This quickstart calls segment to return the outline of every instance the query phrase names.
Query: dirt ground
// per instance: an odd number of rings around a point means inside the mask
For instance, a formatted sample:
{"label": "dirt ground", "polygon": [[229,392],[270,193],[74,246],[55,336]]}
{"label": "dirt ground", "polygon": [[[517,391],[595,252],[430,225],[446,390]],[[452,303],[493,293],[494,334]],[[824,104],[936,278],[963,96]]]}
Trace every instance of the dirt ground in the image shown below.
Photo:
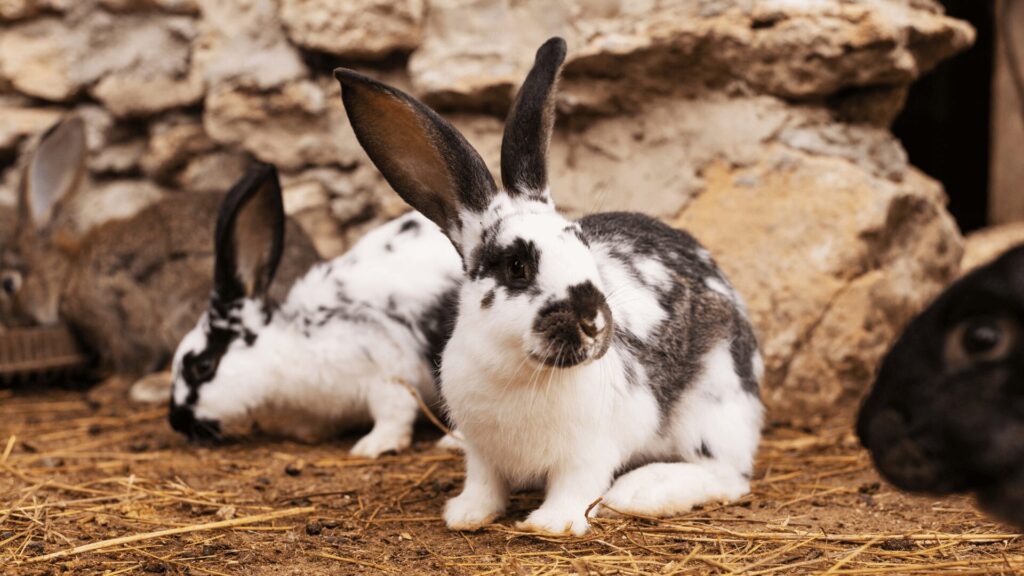
{"label": "dirt ground", "polygon": [[508,517],[478,534],[448,532],[438,517],[444,501],[458,492],[463,475],[459,456],[432,448],[439,434],[424,424],[411,453],[371,461],[346,456],[355,436],[317,447],[262,439],[215,447],[190,446],[167,426],[165,408],[129,405],[122,389],[110,382],[91,391],[0,389],[0,571],[4,574],[504,574],[912,574],[1011,574],[1024,571],[1024,541],[1010,528],[984,518],[966,498],[927,499],[904,496],[879,480],[845,422],[815,433],[770,425],[761,451],[752,494],[729,506],[713,505],[672,520],[596,519],[592,533],[585,538],[543,538],[516,532],[511,525],[541,501],[538,492],[515,495]]}

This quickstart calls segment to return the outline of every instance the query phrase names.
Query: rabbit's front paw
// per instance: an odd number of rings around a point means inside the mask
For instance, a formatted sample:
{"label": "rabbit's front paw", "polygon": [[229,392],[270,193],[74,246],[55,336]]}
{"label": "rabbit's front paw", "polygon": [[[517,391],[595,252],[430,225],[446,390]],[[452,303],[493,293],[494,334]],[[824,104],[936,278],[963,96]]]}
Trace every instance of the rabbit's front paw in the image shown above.
{"label": "rabbit's front paw", "polygon": [[454,432],[447,434],[437,442],[435,446],[437,449],[454,452],[464,452],[465,450],[464,444],[462,439],[456,436]]}
{"label": "rabbit's front paw", "polygon": [[586,518],[583,510],[547,506],[539,508],[530,514],[525,521],[517,523],[516,527],[521,530],[545,534],[582,536],[589,531],[589,523]]}
{"label": "rabbit's front paw", "polygon": [[398,452],[407,448],[411,445],[411,431],[403,431],[387,429],[379,429],[375,428],[356,443],[350,451],[350,455],[371,458],[375,458],[387,452]]}
{"label": "rabbit's front paw", "polygon": [[471,495],[464,493],[446,502],[444,513],[444,519],[448,528],[452,530],[458,530],[475,531],[490,523],[502,513],[504,509],[503,505],[495,503],[483,498],[476,498]]}

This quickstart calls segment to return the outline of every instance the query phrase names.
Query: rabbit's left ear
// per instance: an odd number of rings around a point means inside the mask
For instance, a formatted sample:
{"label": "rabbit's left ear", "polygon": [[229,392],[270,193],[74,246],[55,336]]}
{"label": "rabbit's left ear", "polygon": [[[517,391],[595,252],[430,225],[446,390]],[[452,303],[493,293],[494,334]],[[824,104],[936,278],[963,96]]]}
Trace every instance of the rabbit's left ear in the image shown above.
{"label": "rabbit's left ear", "polygon": [[273,280],[283,251],[286,220],[277,172],[274,166],[260,163],[251,167],[229,192],[221,206],[215,234],[215,255],[214,288],[218,300],[225,304],[244,298],[263,298]]}
{"label": "rabbit's left ear", "polygon": [[557,79],[566,55],[566,43],[562,38],[554,37],[545,42],[537,51],[534,64],[518,93],[514,104],[506,121],[501,150],[501,177],[504,188],[510,194],[545,194],[548,186],[547,171],[547,153],[555,118],[555,100]]}
{"label": "rabbit's left ear", "polygon": [[43,228],[53,220],[58,210],[58,206],[76,192],[82,180],[85,169],[86,147],[85,125],[78,116],[71,116],[52,126],[43,136],[26,170],[18,200],[19,208],[19,222],[30,228]]}
{"label": "rabbit's left ear", "polygon": [[348,69],[338,68],[334,73],[342,87],[342,100],[356,137],[373,162],[391,186],[407,203],[437,224],[460,250],[467,220],[484,211],[498,191],[496,184],[479,154],[454,127],[418,100],[393,87],[381,83]]}

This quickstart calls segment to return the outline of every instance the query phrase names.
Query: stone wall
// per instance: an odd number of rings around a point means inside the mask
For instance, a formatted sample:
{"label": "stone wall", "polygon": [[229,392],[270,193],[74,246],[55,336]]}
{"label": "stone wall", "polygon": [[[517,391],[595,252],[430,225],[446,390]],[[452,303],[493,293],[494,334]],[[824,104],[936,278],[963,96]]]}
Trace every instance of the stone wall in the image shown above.
{"label": "stone wall", "polygon": [[888,131],[911,82],[973,41],[971,27],[946,17],[933,0],[568,0],[0,0],[0,167],[5,169],[2,198],[11,201],[17,157],[36,133],[73,108],[90,123],[90,186],[80,212],[92,222],[127,212],[164,195],[226,188],[252,156],[279,165],[285,183],[287,208],[309,230],[325,255],[339,254],[368,227],[404,209],[353,140],[330,70],[346,64],[410,91],[447,114],[496,169],[503,116],[541,41],[558,33],[569,42],[551,159],[554,196],[568,214],[615,209],[641,210],[690,229],[710,247],[748,302],[767,356],[766,398],[778,417],[813,421],[854,403],[879,358],[902,324],[956,273],[962,248],[959,232],[945,211],[942,187],[908,165],[905,153]]}

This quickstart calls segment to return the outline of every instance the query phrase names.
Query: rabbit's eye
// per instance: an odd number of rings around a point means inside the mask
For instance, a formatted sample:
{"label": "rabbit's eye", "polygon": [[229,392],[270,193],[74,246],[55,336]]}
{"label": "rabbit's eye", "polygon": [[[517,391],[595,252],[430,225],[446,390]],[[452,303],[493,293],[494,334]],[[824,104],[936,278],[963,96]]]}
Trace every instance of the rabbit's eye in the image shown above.
{"label": "rabbit's eye", "polygon": [[213,356],[207,355],[201,355],[190,358],[191,362],[187,363],[186,368],[188,372],[188,376],[187,380],[193,383],[201,383],[212,379],[217,367],[217,361]]}
{"label": "rabbit's eye", "polygon": [[18,292],[22,284],[22,278],[20,273],[12,271],[6,272],[0,275],[0,286],[6,295],[11,296]]}
{"label": "rabbit's eye", "polygon": [[516,257],[512,257],[508,259],[506,266],[506,273],[508,280],[512,283],[521,284],[529,282],[529,272],[526,266],[520,258]]}
{"label": "rabbit's eye", "polygon": [[1018,333],[1017,325],[1011,319],[995,317],[981,317],[966,320],[957,325],[947,336],[945,350],[946,362],[955,368],[964,368],[974,363],[999,360],[1005,358],[1013,349]]}

